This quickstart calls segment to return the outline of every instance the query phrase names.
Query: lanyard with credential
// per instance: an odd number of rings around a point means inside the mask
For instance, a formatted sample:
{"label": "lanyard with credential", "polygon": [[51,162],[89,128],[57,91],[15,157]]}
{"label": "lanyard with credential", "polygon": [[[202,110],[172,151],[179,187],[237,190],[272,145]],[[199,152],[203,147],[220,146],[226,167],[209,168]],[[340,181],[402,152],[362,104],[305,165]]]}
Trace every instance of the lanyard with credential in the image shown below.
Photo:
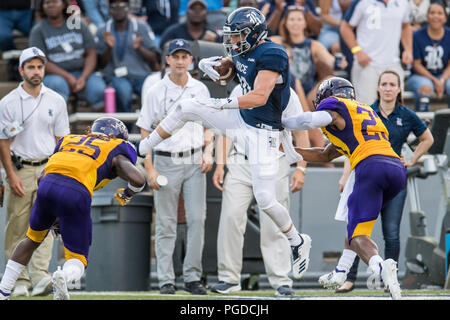
{"label": "lanyard with credential", "polygon": [[168,108],[167,105],[167,93],[168,89],[166,85],[164,99],[164,111],[166,115],[168,115],[167,114],[175,103],[182,97],[187,87],[188,86],[185,86],[180,94],[173,102]]}
{"label": "lanyard with credential", "polygon": [[20,97],[20,101],[22,117],[22,121],[21,125],[23,125],[25,121],[29,119],[35,111],[36,111],[40,104],[43,96],[43,92],[40,96],[38,103],[36,105],[30,114],[24,119],[24,114],[23,101],[22,97]]}
{"label": "lanyard with credential", "polygon": [[122,41],[120,41],[120,38],[119,33],[115,28],[114,30],[114,34],[116,41],[117,45],[116,46],[116,52],[120,63],[121,62],[122,62],[124,58],[127,44],[128,34],[128,25],[126,29],[124,32],[124,36]]}

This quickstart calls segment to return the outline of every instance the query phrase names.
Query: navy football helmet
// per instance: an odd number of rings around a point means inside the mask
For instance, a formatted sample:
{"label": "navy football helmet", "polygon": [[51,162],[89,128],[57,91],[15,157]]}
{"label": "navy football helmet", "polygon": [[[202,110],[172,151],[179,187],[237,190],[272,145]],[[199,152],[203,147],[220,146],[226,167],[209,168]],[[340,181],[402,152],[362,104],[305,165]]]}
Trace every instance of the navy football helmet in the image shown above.
{"label": "navy football helmet", "polygon": [[322,81],[317,90],[315,99],[313,102],[315,109],[321,101],[328,97],[332,96],[344,98],[349,99],[355,99],[355,93],[354,88],[351,82],[343,78],[339,77],[331,77]]}
{"label": "navy football helmet", "polygon": [[118,119],[111,117],[102,117],[95,120],[92,125],[91,129],[91,133],[96,133],[105,135],[114,138],[122,139],[128,141],[128,131],[124,123]]}
{"label": "navy football helmet", "polygon": [[[223,41],[227,54],[232,57],[247,53],[250,50],[261,40],[267,36],[267,28],[265,16],[258,9],[251,7],[242,7],[235,10],[229,15],[223,28]],[[231,42],[232,36],[236,36],[240,35],[240,41],[233,43]]]}

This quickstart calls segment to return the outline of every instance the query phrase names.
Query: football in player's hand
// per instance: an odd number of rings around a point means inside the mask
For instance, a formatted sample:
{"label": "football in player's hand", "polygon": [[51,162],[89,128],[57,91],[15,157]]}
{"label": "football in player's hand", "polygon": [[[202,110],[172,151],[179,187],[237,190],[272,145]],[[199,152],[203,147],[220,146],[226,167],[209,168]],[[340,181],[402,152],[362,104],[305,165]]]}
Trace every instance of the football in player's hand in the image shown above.
{"label": "football in player's hand", "polygon": [[217,83],[221,85],[226,85],[231,81],[234,79],[236,73],[235,66],[232,60],[228,58],[222,58],[221,61],[221,65],[217,66],[214,66],[214,69],[219,73],[220,77],[216,82]]}

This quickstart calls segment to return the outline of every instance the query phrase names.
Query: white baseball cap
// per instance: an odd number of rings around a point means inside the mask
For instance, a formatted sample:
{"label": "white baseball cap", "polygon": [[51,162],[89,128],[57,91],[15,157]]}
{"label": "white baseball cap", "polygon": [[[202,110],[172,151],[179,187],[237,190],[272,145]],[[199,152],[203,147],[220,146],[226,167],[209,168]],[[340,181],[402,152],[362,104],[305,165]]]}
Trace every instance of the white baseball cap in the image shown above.
{"label": "white baseball cap", "polygon": [[43,61],[44,65],[47,61],[47,59],[43,51],[36,47],[31,47],[23,50],[20,56],[19,60],[19,64],[22,68],[24,63],[34,58],[39,58]]}

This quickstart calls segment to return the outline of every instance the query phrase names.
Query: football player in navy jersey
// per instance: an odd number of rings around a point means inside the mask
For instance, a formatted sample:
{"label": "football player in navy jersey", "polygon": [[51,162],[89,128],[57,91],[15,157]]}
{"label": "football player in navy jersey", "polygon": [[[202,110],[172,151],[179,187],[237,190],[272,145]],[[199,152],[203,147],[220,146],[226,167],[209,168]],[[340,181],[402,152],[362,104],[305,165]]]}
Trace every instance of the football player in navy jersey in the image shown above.
{"label": "football player in navy jersey", "polygon": [[[139,149],[140,154],[144,155],[188,121],[201,121],[205,127],[222,131],[229,138],[241,141],[246,147],[246,154],[251,167],[254,195],[260,209],[265,211],[287,237],[292,248],[293,268],[293,276],[298,279],[302,277],[308,268],[311,239],[308,235],[298,233],[290,217],[287,209],[276,200],[276,175],[278,171],[276,159],[281,145],[290,163],[300,161],[301,157],[294,150],[290,136],[281,124],[281,115],[290,98],[289,81],[289,61],[287,53],[283,47],[266,39],[267,29],[265,17],[258,9],[251,7],[242,7],[233,11],[228,17],[223,29],[224,46],[235,65],[240,84],[244,94],[238,97],[218,99],[213,98],[203,99],[194,98],[182,100],[179,104],[157,127],[150,135],[140,142]],[[213,67],[220,64],[220,57],[210,57],[200,61],[199,68],[213,80],[219,80],[219,75]]]}

